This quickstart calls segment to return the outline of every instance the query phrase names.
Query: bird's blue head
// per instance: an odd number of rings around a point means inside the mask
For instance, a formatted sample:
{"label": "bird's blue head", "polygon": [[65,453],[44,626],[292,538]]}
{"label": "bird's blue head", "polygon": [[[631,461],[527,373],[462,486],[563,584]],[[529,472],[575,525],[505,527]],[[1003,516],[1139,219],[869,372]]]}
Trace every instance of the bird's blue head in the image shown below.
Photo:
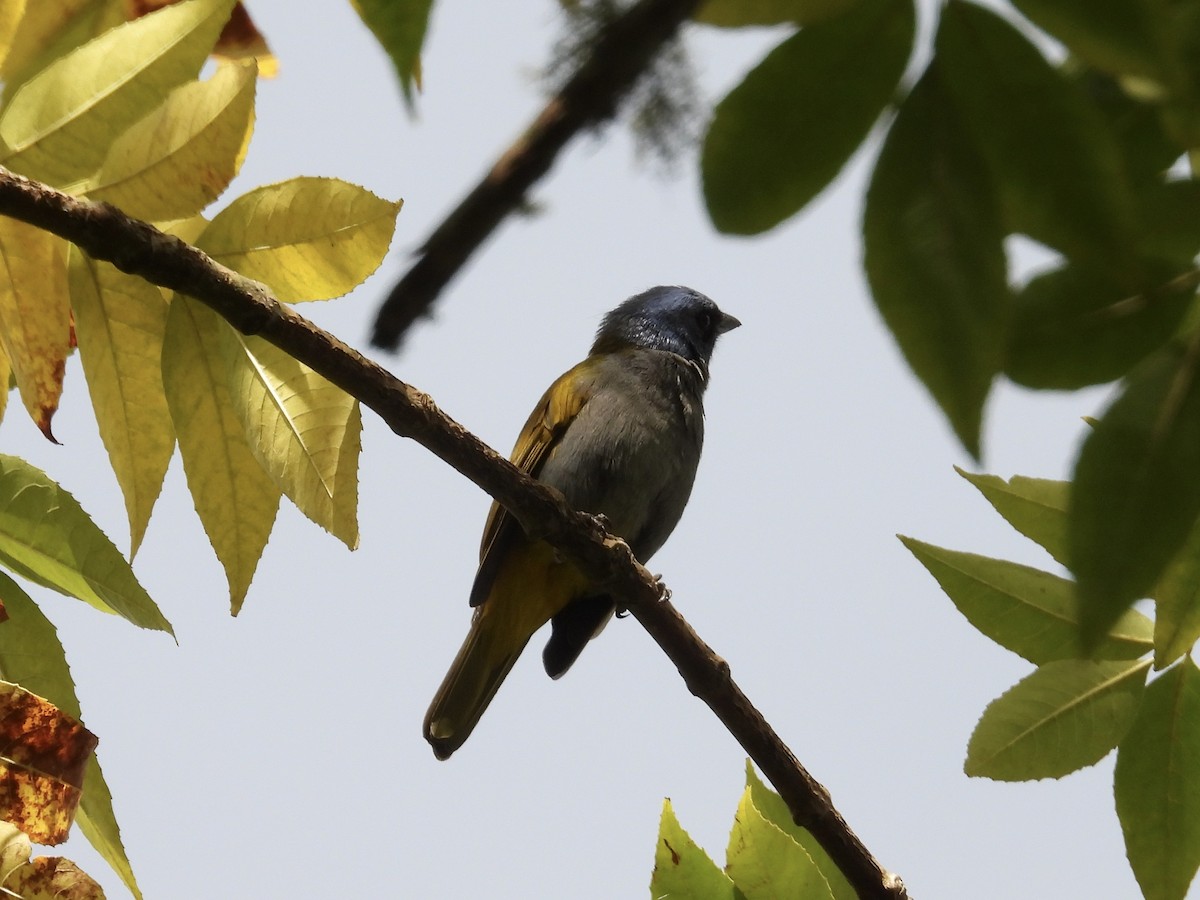
{"label": "bird's blue head", "polygon": [[722,312],[710,298],[690,288],[679,286],[658,286],[632,297],[607,314],[603,318],[592,349],[592,354],[611,352],[632,347],[670,351],[698,364],[706,371],[718,337],[741,324],[739,320]]}

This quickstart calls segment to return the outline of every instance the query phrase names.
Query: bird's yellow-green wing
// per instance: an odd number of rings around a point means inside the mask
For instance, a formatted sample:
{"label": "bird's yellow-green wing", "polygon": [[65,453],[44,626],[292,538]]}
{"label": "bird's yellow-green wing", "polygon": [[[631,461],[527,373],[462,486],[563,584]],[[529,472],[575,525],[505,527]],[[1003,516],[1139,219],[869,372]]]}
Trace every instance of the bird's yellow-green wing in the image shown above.
{"label": "bird's yellow-green wing", "polygon": [[[585,360],[557,379],[540,399],[522,429],[510,457],[513,463],[536,479],[542,466],[591,395],[590,360]],[[478,606],[486,599],[498,567],[511,543],[522,535],[520,526],[499,503],[492,502],[481,541],[480,565],[470,597],[471,606]]]}

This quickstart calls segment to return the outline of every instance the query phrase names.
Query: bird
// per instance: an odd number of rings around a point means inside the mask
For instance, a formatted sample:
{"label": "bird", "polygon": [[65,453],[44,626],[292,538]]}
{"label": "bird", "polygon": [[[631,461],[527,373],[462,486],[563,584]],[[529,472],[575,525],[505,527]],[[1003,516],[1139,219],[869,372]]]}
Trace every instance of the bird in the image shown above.
{"label": "bird", "polygon": [[[535,479],[561,492],[572,508],[600,516],[610,532],[624,540],[641,563],[647,562],[674,530],[690,496],[701,453],[704,429],[702,398],[709,379],[709,365],[718,337],[742,324],[702,293],[683,286],[657,286],[627,299],[603,317],[588,357],[558,378],[542,396],[519,434],[510,460]],[[497,503],[492,504],[483,532],[478,569],[469,598],[473,611],[469,632],[433,700],[424,721],[424,735],[439,760],[447,759],[466,741],[533,634],[550,621],[552,629],[542,657],[547,675],[559,679],[615,613],[615,602],[545,541],[529,539],[517,521]]]}

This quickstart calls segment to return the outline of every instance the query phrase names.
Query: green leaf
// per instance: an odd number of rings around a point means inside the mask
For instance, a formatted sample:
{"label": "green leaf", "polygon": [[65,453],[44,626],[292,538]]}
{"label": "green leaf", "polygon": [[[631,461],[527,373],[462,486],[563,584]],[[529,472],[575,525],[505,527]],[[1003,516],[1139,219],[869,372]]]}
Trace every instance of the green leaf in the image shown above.
{"label": "green leaf", "polygon": [[1109,382],[1126,375],[1134,365],[1162,346],[1173,334],[1194,300],[1194,285],[1171,283],[1178,271],[1162,265],[1148,265],[1136,289],[1116,283],[1106,271],[1083,264],[1069,264],[1034,278],[1018,295],[1015,301],[1005,371],[1012,380],[1027,387],[1062,390]]}
{"label": "green leaf", "polygon": [[49,701],[65,713],[81,720],[81,711],[65,654],[55,628],[25,591],[5,573],[0,572],[0,595],[7,617],[0,625],[0,680],[15,683]]}
{"label": "green leaf", "polygon": [[413,88],[421,89],[420,53],[426,32],[432,0],[351,0],[352,6],[391,58],[407,104],[411,111],[413,104]]}
{"label": "green leaf", "polygon": [[995,475],[971,473],[955,467],[957,473],[977,488],[1002,517],[1020,533],[1042,547],[1060,564],[1067,565],[1066,515],[1069,487],[1069,482],[1018,476],[1014,476],[1007,482]]}
{"label": "green leaf", "polygon": [[[81,712],[66,657],[54,627],[28,595],[4,573],[0,572],[0,597],[8,617],[0,626],[0,679],[17,683],[27,690],[48,700],[65,713],[79,719]],[[111,793],[105,781],[96,756],[92,754],[87,765],[76,823],[92,845],[111,866],[138,900],[142,897],[125,851],[112,807]]]}
{"label": "green leaf", "polygon": [[1138,197],[1144,229],[1139,239],[1139,247],[1144,254],[1169,260],[1175,263],[1177,273],[1189,272],[1193,267],[1195,258],[1200,251],[1200,218],[1195,214],[1200,205],[1200,182],[1194,178],[1151,183],[1141,190]]}
{"label": "green leaf", "polygon": [[[1056,575],[1016,563],[946,549],[901,536],[900,540],[926,568],[970,623],[992,640],[1035,664],[1082,656],[1078,624],[1078,607],[1073,583]],[[1140,657],[1152,649],[1153,623],[1137,611],[1127,610],[1092,654],[1097,659],[1124,659]]]}
{"label": "green leaf", "polygon": [[1200,673],[1190,658],[1169,670],[1148,686],[1137,718],[1119,747],[1114,778],[1116,809],[1124,833],[1127,856],[1146,900],[1183,900],[1200,862]]}
{"label": "green leaf", "polygon": [[102,163],[109,147],[117,135],[157,106],[166,92],[196,76],[229,16],[234,0],[186,0],[110,30],[51,63],[18,90],[0,116],[0,162],[20,173],[63,187],[91,175]]}
{"label": "green leaf", "polygon": [[161,356],[168,308],[159,289],[143,279],[125,275],[107,263],[95,261],[72,246],[69,267],[72,302],[80,354],[102,440],[123,493],[130,526],[132,556],[137,553],[175,448],[175,437],[162,383]]}
{"label": "green leaf", "polygon": [[738,27],[792,24],[807,26],[843,14],[860,0],[708,0],[703,2],[693,18],[702,24],[721,27]]}
{"label": "green leaf", "polygon": [[401,203],[386,201],[360,187],[336,179],[304,177],[251,190],[217,214],[198,240],[196,245],[218,261],[249,277],[269,285],[280,300],[287,302],[330,299],[349,292],[377,269],[388,249]]}
{"label": "green leaf", "polygon": [[1100,113],[1117,142],[1130,178],[1135,184],[1158,180],[1181,155],[1181,147],[1167,135],[1163,124],[1160,105],[1147,100],[1132,97],[1116,78],[1086,66],[1071,66],[1067,70],[1089,102]]}
{"label": "green leaf", "polygon": [[202,524],[228,579],[233,614],[239,611],[274,523],[281,493],[257,461],[247,441],[231,394],[221,332],[230,326],[205,305],[179,294],[170,303],[162,356],[164,388],[175,426],[188,486]]}
{"label": "green leaf", "polygon": [[1092,647],[1124,610],[1140,597],[1147,596],[1171,559],[1176,555],[1200,514],[1200,398],[1193,355],[1161,353],[1127,380],[1125,388],[1088,435],[1077,460],[1068,523],[1071,567],[1076,576],[1081,600],[1081,628],[1085,646]]}
{"label": "green leaf", "polygon": [[654,868],[650,884],[651,898],[680,897],[711,898],[715,900],[735,900],[734,884],[681,827],[674,813],[669,799],[665,798],[656,847]]}
{"label": "green leaf", "polygon": [[1153,592],[1156,604],[1154,626],[1155,668],[1162,669],[1189,651],[1200,637],[1200,521],[1192,529],[1182,549],[1168,566]]}
{"label": "green leaf", "polygon": [[790,837],[805,850],[824,877],[834,900],[857,900],[858,894],[826,852],[808,830],[796,824],[788,807],[779,795],[760,780],[751,762],[746,760],[746,785],[750,792],[750,801],[764,818]]}
{"label": "green leaf", "polygon": [[1200,7],[1190,1],[1163,6],[1156,4],[1160,24],[1155,33],[1162,61],[1161,67],[1166,83],[1166,97],[1155,98],[1163,102],[1164,123],[1168,132],[1178,144],[1193,151],[1200,147]]}
{"label": "green leaf", "polygon": [[1151,12],[1142,0],[1013,0],[1013,5],[1032,21],[1055,37],[1080,57],[1098,68],[1115,74],[1154,77],[1159,72],[1160,53],[1153,36],[1154,26]]}
{"label": "green leaf", "polygon": [[253,64],[221,64],[211,79],[201,82],[191,82],[174,90],[161,105],[114,140],[100,171],[84,186],[90,198],[110,202],[128,214],[152,221],[186,218],[199,212],[222,193],[239,170],[245,156],[253,126],[257,70]]}
{"label": "green leaf", "polygon": [[717,229],[725,233],[752,234],[768,230],[801,209],[831,182],[868,133],[891,96],[903,71],[913,43],[915,17],[911,0],[861,0],[847,14],[805,28],[779,45],[718,105],[703,146],[701,165],[705,197],[710,217]]}
{"label": "green leaf", "polygon": [[965,773],[1007,782],[1060,777],[1099,761],[1122,740],[1136,717],[1150,661],[1110,661],[1060,660],[1044,664],[988,706],[969,741]]}
{"label": "green leaf", "polygon": [[76,812],[75,823],[93,847],[109,864],[137,900],[142,897],[124,847],[113,809],[111,791],[104,778],[97,758],[94,753],[89,760],[84,778],[83,794]]}
{"label": "green leaf", "polygon": [[727,849],[726,873],[746,900],[774,900],[785,897],[801,897],[814,900],[833,897],[829,887],[819,869],[801,846],[762,815],[752,803],[751,789],[747,787],[740,802]]}
{"label": "green leaf", "polygon": [[170,625],[137,580],[126,560],[69,493],[32,465],[16,457],[0,454],[0,564],[40,584],[84,601],[106,612],[114,613],[139,626],[173,633]]}
{"label": "green leaf", "polygon": [[910,365],[945,412],[960,440],[972,455],[978,457],[983,406],[1001,361],[1009,296],[1003,232],[988,175],[945,95],[938,70],[932,65],[902,105],[881,152],[867,195],[864,217],[865,265],[874,300]]}
{"label": "green leaf", "polygon": [[358,401],[279,348],[257,337],[247,337],[227,328],[222,330],[231,399],[257,461],[305,515],[355,550],[358,543],[357,504],[361,419]]}
{"label": "green leaf", "polygon": [[1023,233],[1074,258],[1087,258],[1120,272],[1128,263],[1134,235],[1134,206],[1115,139],[1096,110],[1088,104],[1076,85],[1064,78],[1021,33],[996,14],[961,0],[952,0],[944,7],[936,40],[936,55],[946,86],[993,175],[1010,230]]}

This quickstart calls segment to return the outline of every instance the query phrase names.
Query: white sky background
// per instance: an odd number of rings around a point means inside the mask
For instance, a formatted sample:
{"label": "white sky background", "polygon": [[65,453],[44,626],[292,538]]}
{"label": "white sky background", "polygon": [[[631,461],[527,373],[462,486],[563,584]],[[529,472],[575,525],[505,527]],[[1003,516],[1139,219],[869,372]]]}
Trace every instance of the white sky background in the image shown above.
{"label": "white sky background", "polygon": [[[586,352],[601,314],[632,293],[662,282],[700,288],[745,324],[720,342],[712,368],[706,453],[685,519],[651,566],[673,589],[675,602],[834,800],[866,845],[922,899],[1136,897],[1111,799],[1112,759],[1058,782],[1005,785],[963,776],[965,743],[982,709],[1031,668],[974,631],[893,535],[899,531],[937,544],[1050,566],[1049,558],[1011,531],[951,466],[971,464],[928,396],[908,371],[867,296],[860,265],[860,205],[876,142],[805,213],[760,239],[719,238],[704,216],[694,157],[667,182],[636,166],[626,131],[576,143],[534,195],[545,214],[507,223],[444,296],[434,321],[413,331],[405,354],[381,360],[503,453],[543,389]],[[398,439],[366,412],[361,481],[362,548],[353,554],[285,504],[241,617],[230,618],[225,580],[194,515],[177,457],[134,569],[175,626],[180,644],[55,594],[34,590],[67,646],[88,726],[95,731],[129,854],[147,898],[263,897],[645,898],[663,796],[671,797],[683,825],[720,863],[743,782],[744,754],[633,619],[614,623],[560,683],[544,677],[537,636],[470,740],[448,763],[438,763],[419,734],[423,712],[468,627],[468,598],[488,497],[418,445]],[[436,3],[417,122],[404,115],[389,63],[345,2],[307,14],[288,0],[253,0],[249,8],[283,64],[280,79],[259,84],[258,126],[243,173],[227,196],[299,174],[338,176],[404,201],[392,253],[377,276],[349,297],[301,310],[361,349],[378,304],[419,242],[541,106],[535,74],[558,30],[556,3]],[[4,451],[28,456],[74,493],[123,549],[129,547],[122,503],[95,431],[77,359],[54,428],[64,447],[47,445],[15,405],[3,425]],[[1062,478],[1099,395],[1033,395],[1001,384],[988,407],[985,470]],[[688,39],[706,97],[719,99],[777,38],[692,28]],[[125,892],[80,835],[62,847],[119,898]]]}

